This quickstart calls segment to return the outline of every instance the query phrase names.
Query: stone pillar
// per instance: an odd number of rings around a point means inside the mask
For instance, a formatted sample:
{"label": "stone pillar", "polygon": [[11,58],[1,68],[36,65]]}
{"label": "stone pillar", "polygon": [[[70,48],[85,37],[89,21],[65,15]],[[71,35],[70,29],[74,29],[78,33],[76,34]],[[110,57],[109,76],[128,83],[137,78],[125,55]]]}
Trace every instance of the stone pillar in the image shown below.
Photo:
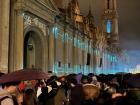
{"label": "stone pillar", "polygon": [[72,54],[72,58],[73,68],[73,72],[75,72],[76,68],[75,70],[76,64],[76,46],[74,44],[75,42],[74,41],[75,35],[73,35],[74,39],[73,37],[73,43]]}
{"label": "stone pillar", "polygon": [[1,72],[6,72],[4,73],[8,72],[8,57],[9,41],[9,24],[10,8],[10,0],[0,0],[0,68]]}
{"label": "stone pillar", "polygon": [[67,60],[67,52],[66,48],[67,50],[67,45],[66,36],[65,29],[64,32],[64,36],[63,49],[63,53],[62,58],[63,56],[62,60],[63,58],[63,68],[64,72],[66,72],[66,68]]}
{"label": "stone pillar", "polygon": [[49,44],[48,42],[49,46],[48,44],[49,49],[48,47],[49,52],[48,50],[49,54],[49,58],[48,56],[49,60],[49,71],[53,71],[53,67],[55,66],[54,61],[55,61],[54,58],[54,53],[55,55],[54,50],[55,52],[54,47],[55,47],[54,44],[55,42],[53,30],[53,26],[50,27],[50,32],[49,36],[48,40],[49,38]]}
{"label": "stone pillar", "polygon": [[108,8],[107,7],[107,0],[104,0],[104,9]]}
{"label": "stone pillar", "polygon": [[68,63],[68,44],[69,46],[68,41],[68,37],[67,33],[66,26],[64,26],[64,31],[63,29],[64,34],[64,38],[63,47],[63,59],[62,57],[63,61],[63,66],[64,64],[63,68],[64,66],[63,70],[64,68],[64,72],[65,74],[68,70],[67,71]]}
{"label": "stone pillar", "polygon": [[118,1],[114,0],[114,9],[117,10],[117,2]]}
{"label": "stone pillar", "polygon": [[83,49],[84,43],[84,38],[82,36],[82,63],[81,67],[82,69],[82,73],[84,73],[84,47]]}
{"label": "stone pillar", "polygon": [[14,47],[15,45],[14,50],[14,70],[22,69],[23,67],[23,51],[24,47],[23,49],[24,45],[24,36],[23,38],[24,34],[23,36],[24,23],[23,25],[24,22],[22,14],[22,11],[18,10],[16,12],[16,22],[15,26],[16,24],[15,34]]}

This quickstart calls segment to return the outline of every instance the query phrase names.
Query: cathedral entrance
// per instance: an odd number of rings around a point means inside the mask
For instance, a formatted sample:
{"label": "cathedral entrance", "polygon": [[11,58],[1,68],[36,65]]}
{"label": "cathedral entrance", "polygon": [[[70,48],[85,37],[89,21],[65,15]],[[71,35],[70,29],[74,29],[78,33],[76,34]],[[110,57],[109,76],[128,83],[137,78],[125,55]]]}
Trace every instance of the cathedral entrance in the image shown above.
{"label": "cathedral entrance", "polygon": [[43,53],[43,49],[41,40],[38,34],[39,33],[37,33],[33,31],[30,31],[26,33],[24,40],[24,68],[29,68],[42,69],[42,60],[43,58],[42,59],[43,54],[41,53]]}

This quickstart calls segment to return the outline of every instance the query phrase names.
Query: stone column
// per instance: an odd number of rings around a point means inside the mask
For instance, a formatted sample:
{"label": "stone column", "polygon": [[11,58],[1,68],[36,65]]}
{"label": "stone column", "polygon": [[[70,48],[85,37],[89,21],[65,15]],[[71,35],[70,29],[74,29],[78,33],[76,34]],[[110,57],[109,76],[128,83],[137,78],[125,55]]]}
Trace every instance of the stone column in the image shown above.
{"label": "stone column", "polygon": [[9,41],[9,24],[10,8],[10,0],[0,0],[0,68],[1,72],[6,72],[4,73],[8,72],[8,57]]}
{"label": "stone column", "polygon": [[16,13],[16,22],[15,26],[16,24],[15,34],[14,47],[15,45],[14,50],[14,70],[22,69],[23,67],[23,54],[24,40],[23,30],[24,28],[24,22],[22,14],[22,11],[21,10],[17,10]]}
{"label": "stone column", "polygon": [[63,68],[64,66],[63,70],[64,68],[64,73],[68,72],[67,71],[68,63],[68,37],[67,33],[66,26],[64,26],[64,31],[63,29],[64,34],[64,38],[63,47],[63,59],[62,57],[63,61],[63,66],[64,64]]}
{"label": "stone column", "polygon": [[53,71],[53,67],[55,66],[54,61],[55,61],[54,58],[54,53],[55,55],[54,50],[55,52],[54,47],[55,47],[54,44],[55,42],[53,30],[53,26],[50,27],[50,32],[49,36],[48,40],[49,38],[49,44],[48,42],[49,46],[48,44],[49,49],[48,47],[49,52],[48,50],[49,54],[49,58],[48,56],[49,60],[49,71]]}
{"label": "stone column", "polygon": [[84,73],[84,64],[85,66],[84,61],[84,46],[83,48],[84,44],[84,39],[82,39],[82,73]]}
{"label": "stone column", "polygon": [[65,73],[66,71],[66,63],[67,65],[66,60],[66,56],[67,58],[66,51],[66,47],[67,43],[66,41],[66,37],[65,33],[66,34],[64,29],[64,39],[61,40],[64,40],[63,45],[63,53],[62,57],[64,58],[62,58],[63,62],[62,60],[63,64],[63,69]]}
{"label": "stone column", "polygon": [[76,52],[75,54],[76,50],[76,46],[74,44],[75,42],[74,41],[75,35],[73,35],[73,44],[72,48],[73,46],[72,51],[72,61],[73,65],[72,63],[73,67],[73,72],[75,72],[76,68],[75,70],[76,62]]}

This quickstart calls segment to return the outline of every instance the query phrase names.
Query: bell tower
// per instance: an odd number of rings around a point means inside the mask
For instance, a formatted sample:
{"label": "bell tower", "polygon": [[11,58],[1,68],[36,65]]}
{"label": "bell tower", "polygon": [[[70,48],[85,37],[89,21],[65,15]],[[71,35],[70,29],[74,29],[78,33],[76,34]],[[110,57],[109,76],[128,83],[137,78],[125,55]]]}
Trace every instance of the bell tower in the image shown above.
{"label": "bell tower", "polygon": [[119,42],[118,27],[118,20],[117,5],[117,0],[104,0],[104,12],[102,16],[102,23],[103,21],[102,25],[104,30],[104,32],[106,36],[108,41],[108,45],[111,46],[115,46],[115,47],[119,46]]}

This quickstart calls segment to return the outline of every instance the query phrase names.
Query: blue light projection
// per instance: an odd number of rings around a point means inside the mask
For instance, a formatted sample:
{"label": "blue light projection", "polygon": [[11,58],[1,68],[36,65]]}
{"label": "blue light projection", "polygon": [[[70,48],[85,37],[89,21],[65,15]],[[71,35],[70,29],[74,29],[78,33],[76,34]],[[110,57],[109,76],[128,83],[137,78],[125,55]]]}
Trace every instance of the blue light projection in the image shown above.
{"label": "blue light projection", "polygon": [[128,68],[129,68],[128,65],[118,64],[118,63],[114,65],[115,64],[110,65],[106,68],[101,68],[97,67],[95,68],[85,65],[84,65],[80,67],[80,65],[78,65],[78,64],[73,67],[69,68],[68,65],[69,64],[65,64],[60,67],[58,67],[58,62],[56,62],[53,68],[53,73],[58,74],[56,75],[68,74],[73,73],[77,73],[75,74],[80,73],[87,74],[93,72],[91,73],[100,74],[102,73],[107,74],[114,74],[118,72],[130,72]]}
{"label": "blue light projection", "polygon": [[[93,67],[85,65],[81,65],[81,66],[77,64],[78,65],[74,65],[74,67],[68,67],[68,64],[64,64],[60,67],[59,68],[57,60],[53,66],[53,73],[60,74],[62,74],[67,73],[65,74],[74,73],[81,73],[79,72],[86,74],[93,72],[97,74],[103,73],[106,74],[112,73],[113,74],[120,71],[121,72],[125,70],[126,71],[128,71],[128,68],[131,68],[127,66],[129,65],[125,65],[121,63],[119,65],[118,57],[114,55],[107,52],[103,52],[104,54],[104,58],[107,64],[107,67],[105,68],[100,68],[93,66]],[[59,30],[57,26],[55,27],[53,27],[52,31],[56,39],[57,38],[59,37],[57,36],[61,36],[63,40],[63,42],[67,42],[70,41],[70,42],[74,41],[73,45],[78,48],[79,48],[84,51],[92,54],[93,51],[96,56],[100,56],[101,54],[100,50],[98,48],[94,48],[94,50],[91,45],[89,45],[87,41],[84,41],[79,38],[75,37],[73,41],[72,35],[71,35],[67,33],[61,34],[60,35]],[[110,33],[111,31],[111,22],[109,19],[107,22],[107,32]],[[112,63],[111,65],[109,64]]]}
{"label": "blue light projection", "polygon": [[77,45],[77,40],[78,39],[74,38],[74,44],[75,48]]}
{"label": "blue light projection", "polygon": [[55,25],[55,28],[54,26],[52,30],[55,38],[58,38],[58,29]]}
{"label": "blue light projection", "polygon": [[111,21],[109,19],[107,22],[107,33],[111,33]]}
{"label": "blue light projection", "polygon": [[69,37],[68,33],[65,33],[65,40],[68,41]]}
{"label": "blue light projection", "polygon": [[94,51],[96,55],[100,55],[100,52],[98,48],[97,48],[95,49],[94,50]]}
{"label": "blue light projection", "polygon": [[78,48],[79,48],[84,51],[87,52],[88,52],[88,48],[89,50],[89,53],[93,52],[91,51],[90,50],[91,48],[89,44],[87,43],[89,42],[83,41],[79,38],[76,38],[75,36],[74,40],[72,39],[71,35],[67,34],[69,33],[60,34],[59,31],[58,27],[56,26],[52,28],[52,33],[53,31],[54,36],[56,39],[60,36],[62,38],[62,42],[74,41],[74,42],[73,45]]}
{"label": "blue light projection", "polygon": [[80,43],[81,43],[79,38],[77,44],[78,42],[78,48],[80,48]]}

